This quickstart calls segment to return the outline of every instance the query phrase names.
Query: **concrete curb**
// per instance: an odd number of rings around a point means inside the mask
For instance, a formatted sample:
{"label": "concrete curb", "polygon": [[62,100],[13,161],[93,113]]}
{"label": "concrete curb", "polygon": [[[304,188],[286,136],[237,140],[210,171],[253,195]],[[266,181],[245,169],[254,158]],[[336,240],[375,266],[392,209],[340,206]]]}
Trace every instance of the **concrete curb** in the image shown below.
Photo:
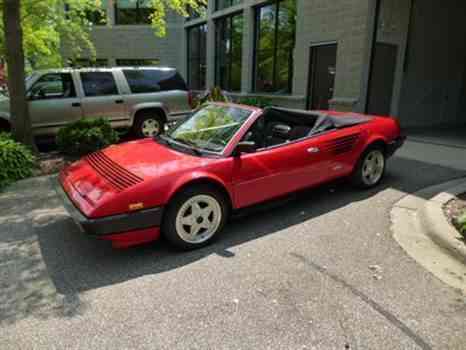
{"label": "concrete curb", "polygon": [[[448,251],[457,259],[466,265],[466,245],[460,241],[461,236],[458,232],[448,221],[443,210],[443,206],[456,197],[452,194],[443,192],[425,203],[419,214],[420,221],[423,228],[427,235],[437,244]],[[466,183],[463,190],[462,192],[466,192]]]}
{"label": "concrete curb", "polygon": [[420,264],[441,280],[453,287],[462,290],[466,295],[466,245],[457,239],[461,236],[449,223],[443,212],[443,206],[457,195],[466,191],[466,177],[430,187],[406,196],[394,205],[391,211],[392,229],[394,238],[406,252]]}

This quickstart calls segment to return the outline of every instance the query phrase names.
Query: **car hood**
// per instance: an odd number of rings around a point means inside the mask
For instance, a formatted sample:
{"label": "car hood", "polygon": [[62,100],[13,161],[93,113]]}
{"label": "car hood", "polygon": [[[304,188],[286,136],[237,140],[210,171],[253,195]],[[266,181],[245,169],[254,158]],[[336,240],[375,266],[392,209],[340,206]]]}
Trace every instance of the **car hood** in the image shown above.
{"label": "car hood", "polygon": [[123,168],[135,175],[143,179],[148,179],[156,177],[171,175],[176,172],[190,168],[195,168],[202,165],[210,160],[207,158],[197,157],[172,149],[167,146],[158,143],[151,139],[144,139],[144,140],[128,142],[123,144],[111,146],[102,151],[104,155]]}
{"label": "car hood", "polygon": [[145,196],[147,189],[146,185],[151,183],[160,184],[176,176],[180,173],[197,169],[213,159],[193,156],[174,150],[151,139],[145,139],[112,146],[89,155],[63,170],[60,176],[61,183],[70,198],[83,214],[89,217],[96,217],[110,215],[127,211],[130,204]]}

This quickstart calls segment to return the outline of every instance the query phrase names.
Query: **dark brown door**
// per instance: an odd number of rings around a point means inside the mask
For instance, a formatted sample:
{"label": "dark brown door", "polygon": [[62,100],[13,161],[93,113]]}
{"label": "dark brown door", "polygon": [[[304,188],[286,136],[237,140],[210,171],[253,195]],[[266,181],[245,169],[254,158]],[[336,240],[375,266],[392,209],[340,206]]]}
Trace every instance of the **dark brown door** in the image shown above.
{"label": "dark brown door", "polygon": [[368,114],[385,115],[389,115],[391,108],[395,76],[395,72],[397,61],[398,49],[396,45],[384,43],[376,43],[375,47],[372,70],[372,74],[369,87],[369,95]]}
{"label": "dark brown door", "polygon": [[315,46],[311,47],[310,60],[310,75],[309,98],[308,106],[313,110],[325,110],[329,109],[329,102],[333,97],[336,70],[337,44],[329,44],[327,45]]}

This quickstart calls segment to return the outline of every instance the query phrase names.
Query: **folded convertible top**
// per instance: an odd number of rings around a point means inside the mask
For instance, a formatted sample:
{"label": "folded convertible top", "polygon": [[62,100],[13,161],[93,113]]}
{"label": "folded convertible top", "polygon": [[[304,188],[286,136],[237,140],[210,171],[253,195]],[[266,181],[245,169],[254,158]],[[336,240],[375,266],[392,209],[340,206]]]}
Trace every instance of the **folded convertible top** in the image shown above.
{"label": "folded convertible top", "polygon": [[305,118],[308,120],[314,120],[315,122],[312,133],[316,133],[322,131],[334,128],[343,128],[365,123],[370,122],[373,118],[369,116],[359,114],[351,113],[334,116],[321,111],[309,111],[294,109],[290,109],[278,107],[268,107],[264,109],[264,114],[269,113],[276,113],[288,116],[292,118]]}

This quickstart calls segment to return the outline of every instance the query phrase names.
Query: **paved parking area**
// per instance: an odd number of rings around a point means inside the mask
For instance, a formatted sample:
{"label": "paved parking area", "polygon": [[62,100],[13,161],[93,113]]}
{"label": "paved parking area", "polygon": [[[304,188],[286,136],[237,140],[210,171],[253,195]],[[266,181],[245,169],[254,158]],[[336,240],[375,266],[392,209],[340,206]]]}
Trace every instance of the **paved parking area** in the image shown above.
{"label": "paved parking area", "polygon": [[166,349],[463,349],[466,312],[465,296],[444,284],[413,261],[391,237],[389,212],[392,205],[407,193],[465,175],[466,168],[452,167],[418,152],[414,146],[409,145],[390,162],[386,182],[373,191],[360,192],[342,183],[303,193],[231,221],[224,233],[215,244],[198,251],[183,253],[174,252],[163,242],[121,251],[111,249],[108,243],[95,241],[80,234],[59,203],[48,178],[33,179],[21,182],[0,196],[0,336],[2,349],[110,349],[131,348]]}

